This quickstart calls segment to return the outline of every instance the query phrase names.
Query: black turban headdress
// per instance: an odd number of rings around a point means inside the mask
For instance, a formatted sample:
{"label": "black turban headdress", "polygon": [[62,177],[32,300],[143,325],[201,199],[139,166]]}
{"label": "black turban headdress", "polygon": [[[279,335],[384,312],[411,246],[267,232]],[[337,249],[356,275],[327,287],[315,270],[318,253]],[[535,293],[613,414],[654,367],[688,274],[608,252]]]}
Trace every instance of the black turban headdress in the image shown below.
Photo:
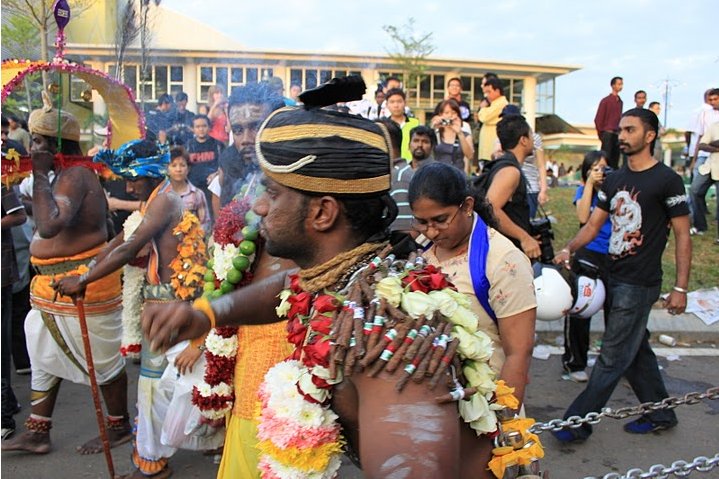
{"label": "black turban headdress", "polygon": [[265,174],[278,183],[304,192],[345,196],[383,194],[390,190],[390,141],[387,131],[383,126],[357,116],[321,108],[338,102],[360,99],[365,90],[365,84],[361,77],[351,76],[333,80],[313,90],[305,92],[299,97],[304,106],[283,108],[274,112],[267,118],[258,132],[256,146],[258,161]]}

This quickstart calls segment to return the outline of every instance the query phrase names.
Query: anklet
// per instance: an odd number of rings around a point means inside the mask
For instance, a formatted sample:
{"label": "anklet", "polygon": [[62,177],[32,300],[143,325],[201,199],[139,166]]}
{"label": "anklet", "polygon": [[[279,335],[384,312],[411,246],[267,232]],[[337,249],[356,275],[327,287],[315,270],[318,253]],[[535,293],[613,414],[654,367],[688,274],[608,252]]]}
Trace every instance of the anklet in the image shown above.
{"label": "anklet", "polygon": [[24,423],[25,427],[29,430],[37,433],[48,434],[53,425],[51,420],[32,418],[34,417],[28,417]]}

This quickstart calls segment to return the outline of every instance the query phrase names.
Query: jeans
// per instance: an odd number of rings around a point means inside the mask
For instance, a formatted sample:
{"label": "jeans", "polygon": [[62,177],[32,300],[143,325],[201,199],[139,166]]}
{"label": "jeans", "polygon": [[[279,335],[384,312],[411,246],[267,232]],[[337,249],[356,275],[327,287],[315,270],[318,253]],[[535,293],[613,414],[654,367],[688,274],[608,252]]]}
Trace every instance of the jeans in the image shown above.
{"label": "jeans", "polygon": [[[646,328],[651,307],[660,295],[660,285],[648,287],[621,283],[610,280],[610,310],[603,339],[601,351],[585,389],[574,401],[565,413],[565,419],[575,415],[584,416],[590,412],[599,412],[606,405],[622,376],[626,377],[640,403],[661,401],[668,396],[655,356],[649,344],[649,333]],[[664,410],[647,414],[646,417],[654,423],[674,425],[678,421],[673,410]],[[591,425],[586,424],[573,432],[577,437],[584,438],[588,437],[592,431]]]}
{"label": "jeans", "polygon": [[[710,187],[717,182],[711,179],[711,174],[703,175],[698,172],[698,167],[705,162],[698,159],[695,167],[690,190],[692,209],[692,222],[694,227],[700,231],[707,231],[708,227],[706,218],[708,211],[706,200],[706,195]],[[719,222],[719,206],[717,206],[717,219]]]}
{"label": "jeans", "polygon": [[0,335],[2,343],[1,366],[1,423],[2,428],[6,428],[15,429],[15,423],[13,416],[17,411],[18,403],[11,386],[12,328],[12,285],[2,287],[1,333]]}
{"label": "jeans", "polygon": [[[564,334],[564,352],[562,359],[565,370],[569,372],[583,371],[587,367],[590,333],[591,318],[584,318],[570,315],[565,317]],[[610,261],[608,255],[596,252],[582,247],[575,254],[572,269],[577,272],[576,264],[580,260],[587,260],[599,268],[599,276],[606,288],[608,284]],[[608,294],[605,298],[603,310],[605,319],[609,316]]]}

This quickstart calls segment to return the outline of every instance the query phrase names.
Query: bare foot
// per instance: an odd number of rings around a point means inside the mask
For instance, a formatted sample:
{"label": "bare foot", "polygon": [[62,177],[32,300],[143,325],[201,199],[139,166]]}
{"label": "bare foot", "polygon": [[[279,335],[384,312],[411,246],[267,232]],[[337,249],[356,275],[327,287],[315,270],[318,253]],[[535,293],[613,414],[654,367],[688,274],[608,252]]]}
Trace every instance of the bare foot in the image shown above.
{"label": "bare foot", "polygon": [[116,478],[121,479],[165,479],[171,477],[172,473],[172,469],[168,466],[161,471],[153,475],[149,476],[143,474],[139,469],[135,469],[132,473],[122,476],[116,476]]}
{"label": "bare foot", "polygon": [[25,431],[24,433],[12,439],[2,441],[2,451],[24,451],[36,454],[45,454],[51,451],[51,443],[49,433],[43,433],[32,431]]}
{"label": "bare foot", "polygon": [[[106,428],[111,449],[112,448],[127,443],[133,438],[132,431],[128,420],[122,429]],[[82,455],[95,454],[103,452],[103,445],[100,437],[97,437],[76,448],[77,452]]]}

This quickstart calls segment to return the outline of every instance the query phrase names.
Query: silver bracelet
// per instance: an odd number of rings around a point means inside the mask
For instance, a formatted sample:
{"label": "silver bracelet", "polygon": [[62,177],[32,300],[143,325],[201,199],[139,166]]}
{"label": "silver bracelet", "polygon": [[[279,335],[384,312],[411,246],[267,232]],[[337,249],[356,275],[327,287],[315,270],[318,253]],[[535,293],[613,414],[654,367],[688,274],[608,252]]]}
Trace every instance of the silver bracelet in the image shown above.
{"label": "silver bracelet", "polygon": [[674,287],[673,285],[673,290],[680,293],[687,294],[689,291],[686,289],[679,287],[675,285]]}

